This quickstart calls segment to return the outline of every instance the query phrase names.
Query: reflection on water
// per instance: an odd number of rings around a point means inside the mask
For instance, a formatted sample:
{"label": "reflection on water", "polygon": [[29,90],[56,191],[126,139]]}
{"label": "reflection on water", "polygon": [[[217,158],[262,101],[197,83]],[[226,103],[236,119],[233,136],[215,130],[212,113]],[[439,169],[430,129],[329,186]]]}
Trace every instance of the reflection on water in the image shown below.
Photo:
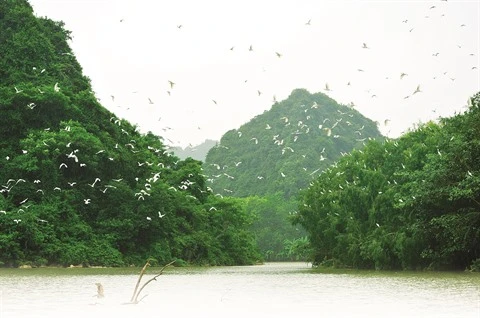
{"label": "reflection on water", "polygon": [[[198,268],[169,268],[156,280],[147,285],[140,297],[147,296],[137,305],[129,305],[140,269],[0,269],[0,318],[35,317],[109,317],[119,315],[137,317],[141,315],[156,317],[164,316],[227,317],[297,317],[304,314],[313,314],[318,317],[450,317],[461,318],[465,317],[480,318],[480,275],[472,273],[415,273],[393,272],[355,271],[340,273],[320,273],[312,271],[305,263],[269,263],[255,266]],[[97,282],[101,282],[105,289],[105,298],[95,298]],[[149,268],[141,283],[155,276],[155,268]]]}

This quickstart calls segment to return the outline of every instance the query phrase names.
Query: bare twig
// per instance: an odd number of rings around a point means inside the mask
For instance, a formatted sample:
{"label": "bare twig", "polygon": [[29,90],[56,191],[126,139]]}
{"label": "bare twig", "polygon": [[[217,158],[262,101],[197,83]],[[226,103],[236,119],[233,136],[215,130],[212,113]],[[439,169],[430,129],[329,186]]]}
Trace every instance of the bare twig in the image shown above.
{"label": "bare twig", "polygon": [[[146,270],[149,265],[150,267],[150,262],[148,259],[146,263],[144,266],[141,271],[139,275],[139,277],[136,284],[133,295],[132,294],[131,303],[132,301],[133,303],[136,298],[137,291],[144,273]],[[138,295],[137,296],[138,298]]]}
{"label": "bare twig", "polygon": [[[148,260],[141,272],[135,288],[134,293],[131,300],[132,303],[138,303],[138,297],[143,289],[151,282],[155,280],[158,276],[162,275],[165,268],[173,264],[177,260],[175,260],[171,262],[162,267],[159,273],[149,280],[144,284],[142,286],[140,289],[138,289],[141,279],[146,270],[146,269],[149,265],[149,261]],[[144,298],[143,296],[142,299]]]}

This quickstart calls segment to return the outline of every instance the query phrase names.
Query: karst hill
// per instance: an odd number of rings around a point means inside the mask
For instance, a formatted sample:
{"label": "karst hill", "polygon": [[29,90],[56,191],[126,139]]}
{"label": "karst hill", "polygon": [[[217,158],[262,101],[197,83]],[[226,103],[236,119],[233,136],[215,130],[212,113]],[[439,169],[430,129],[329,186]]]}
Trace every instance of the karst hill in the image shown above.
{"label": "karst hill", "polygon": [[361,149],[369,139],[383,139],[375,122],[365,117],[350,105],[341,105],[323,93],[312,94],[304,89],[294,89],[288,98],[272,105],[271,109],[257,116],[237,129],[233,129],[224,134],[219,143],[208,152],[205,162],[204,169],[208,177],[207,182],[214,192],[224,196],[233,196],[242,197],[252,195],[263,195],[281,192],[286,198],[296,195],[300,189],[305,188],[325,169],[353,149]]}

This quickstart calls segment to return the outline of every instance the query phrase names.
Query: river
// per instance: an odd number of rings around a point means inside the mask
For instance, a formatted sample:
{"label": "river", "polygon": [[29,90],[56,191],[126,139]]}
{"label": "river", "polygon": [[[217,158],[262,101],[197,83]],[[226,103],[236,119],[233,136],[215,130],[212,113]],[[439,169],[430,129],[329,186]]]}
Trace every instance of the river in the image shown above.
{"label": "river", "polygon": [[[0,318],[71,317],[275,317],[385,317],[480,318],[480,273],[345,271],[317,272],[305,263],[267,263],[263,265],[247,266],[187,268],[168,267],[164,273],[145,287],[139,298],[144,298],[137,304],[129,304],[140,270],[136,268],[74,268],[0,269]],[[141,285],[158,273],[160,269],[150,267],[143,278]],[[95,298],[97,281],[104,286],[105,298]]]}

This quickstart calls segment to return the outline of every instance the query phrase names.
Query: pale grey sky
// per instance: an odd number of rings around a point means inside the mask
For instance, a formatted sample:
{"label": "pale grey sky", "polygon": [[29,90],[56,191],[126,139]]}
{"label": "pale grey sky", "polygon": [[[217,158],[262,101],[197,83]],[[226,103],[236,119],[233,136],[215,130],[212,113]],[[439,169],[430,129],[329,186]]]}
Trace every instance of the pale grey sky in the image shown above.
{"label": "pale grey sky", "polygon": [[[138,125],[142,132],[151,131],[168,139],[167,143],[174,146],[196,145],[207,139],[219,139],[226,131],[237,128],[255,116],[271,108],[274,95],[278,101],[286,99],[293,89],[304,88],[313,93],[322,91],[342,104],[354,103],[357,110],[373,120],[381,123],[380,130],[391,137],[396,137],[416,123],[423,122],[464,110],[468,97],[480,90],[480,1],[329,1],[307,0],[253,1],[190,0],[170,1],[140,0],[29,0],[37,15],[63,21],[74,37],[71,46],[103,105],[120,117]],[[422,92],[412,95],[419,84]],[[324,91],[327,83],[332,91]],[[385,118],[391,121],[384,126]],[[171,89],[169,81],[176,84]],[[402,73],[409,74],[400,79]]]}

